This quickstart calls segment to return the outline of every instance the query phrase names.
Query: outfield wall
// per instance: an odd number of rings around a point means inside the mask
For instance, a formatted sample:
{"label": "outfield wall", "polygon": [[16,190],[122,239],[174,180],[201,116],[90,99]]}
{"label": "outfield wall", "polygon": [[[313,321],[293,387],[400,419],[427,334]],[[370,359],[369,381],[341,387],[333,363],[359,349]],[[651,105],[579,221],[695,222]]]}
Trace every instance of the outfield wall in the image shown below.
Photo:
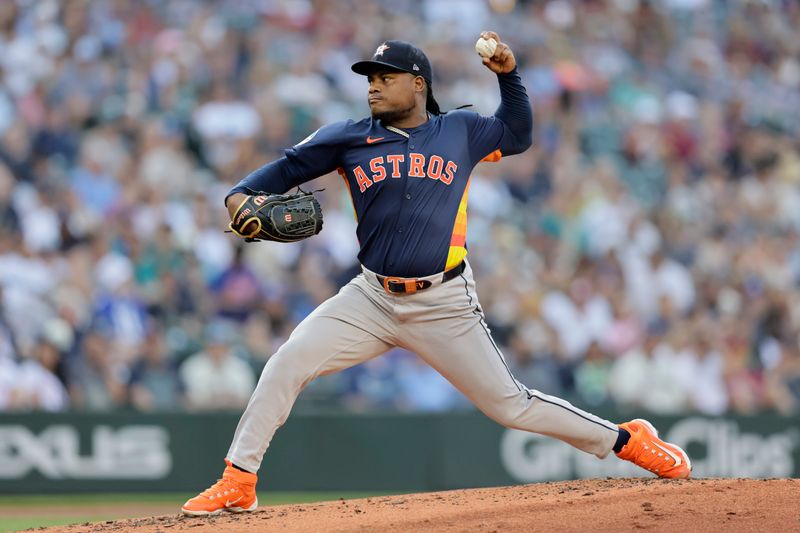
{"label": "outfield wall", "polygon": [[[354,490],[417,491],[500,485],[593,477],[649,475],[631,465],[613,458],[602,461],[549,438],[503,428],[478,413],[433,415],[293,415],[277,435],[261,469],[260,490]],[[34,414],[0,415],[0,493],[38,493],[126,491],[193,491],[206,487],[218,477],[239,414]],[[697,416],[649,418],[668,440],[684,447],[692,457],[696,477],[800,477],[800,422],[795,418],[761,415],[750,417],[730,416],[715,418]],[[598,414],[614,421],[620,417],[607,412]]]}

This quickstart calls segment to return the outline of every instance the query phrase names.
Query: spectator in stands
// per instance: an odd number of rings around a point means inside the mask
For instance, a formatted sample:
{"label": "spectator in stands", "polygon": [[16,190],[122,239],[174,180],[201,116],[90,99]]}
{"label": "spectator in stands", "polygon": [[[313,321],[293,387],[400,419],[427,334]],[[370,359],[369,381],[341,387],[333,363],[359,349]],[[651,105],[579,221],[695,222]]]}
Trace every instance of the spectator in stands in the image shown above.
{"label": "spectator in stands", "polygon": [[127,371],[124,365],[113,358],[111,352],[111,343],[107,337],[98,331],[90,330],[82,339],[80,357],[72,361],[68,374],[69,392],[72,405],[74,409],[92,411],[108,411],[125,405],[127,397],[125,386]]}
{"label": "spectator in stands", "polygon": [[402,410],[414,412],[435,412],[450,411],[459,407],[463,408],[469,405],[467,399],[440,374],[415,354],[403,350],[399,355],[400,359],[393,371],[398,387],[399,395],[396,399],[395,406]]}
{"label": "spectator in stands", "polygon": [[220,317],[241,322],[245,322],[261,303],[261,285],[254,273],[243,261],[243,247],[240,243],[235,249],[233,260],[228,268],[224,270],[212,284],[211,289],[217,297],[217,307]]}
{"label": "spectator in stands", "polygon": [[109,249],[96,264],[95,278],[100,286],[95,303],[93,321],[96,328],[100,329],[110,337],[114,360],[128,366],[136,355],[145,338],[148,318],[145,305],[134,284],[133,265],[129,257]]}
{"label": "spectator in stands", "polygon": [[182,389],[176,363],[170,358],[164,337],[164,332],[154,327],[147,335],[140,358],[133,363],[128,384],[131,404],[140,411],[170,411],[179,409],[183,406]]}
{"label": "spectator in stands", "polygon": [[591,280],[582,277],[572,280],[566,293],[559,291],[550,292],[543,299],[541,305],[542,317],[558,332],[561,349],[570,360],[579,360],[583,358],[592,342],[599,340],[611,326],[613,321],[611,305],[603,295],[595,291]]}
{"label": "spectator in stands", "polygon": [[[692,408],[701,413],[713,416],[718,416],[726,412],[729,407],[729,400],[724,378],[724,363],[723,356],[717,348],[718,342],[718,334],[707,335],[708,322],[701,322],[695,325],[693,339],[693,351],[695,358],[688,389]],[[714,339],[711,343],[706,337]]]}
{"label": "spectator in stands", "polygon": [[652,357],[653,351],[662,338],[651,331],[646,335],[642,344],[636,346],[624,353],[615,360],[611,367],[608,384],[610,396],[618,407],[625,409],[638,409],[645,408],[652,373],[656,367]]}
{"label": "spectator in stands", "polygon": [[583,402],[594,407],[606,406],[609,401],[608,383],[612,365],[612,360],[598,342],[593,341],[588,348],[585,358],[575,371],[575,390]]}
{"label": "spectator in stands", "polygon": [[330,393],[329,388],[334,385],[342,403],[349,410],[355,412],[363,412],[373,410],[391,410],[401,408],[399,375],[397,371],[399,359],[405,357],[403,349],[394,349],[382,355],[350,368],[333,376],[328,376],[312,381],[308,390],[299,397],[301,401],[310,394],[316,396],[324,396]]}
{"label": "spectator in stands", "polygon": [[15,188],[14,178],[11,173],[7,165],[0,162],[0,227],[5,232],[11,232],[16,233],[20,228],[19,217],[13,204],[12,194]]}
{"label": "spectator in stands", "polygon": [[33,348],[31,357],[25,358],[17,364],[8,358],[1,364],[4,376],[0,381],[0,402],[4,403],[4,408],[13,411],[29,411],[33,410],[56,411],[64,411],[70,406],[66,387],[59,377],[62,352],[67,350],[72,341],[72,333],[63,321],[54,320],[44,325]]}
{"label": "spectator in stands", "polygon": [[506,356],[513,375],[528,388],[535,389],[548,394],[560,397],[565,397],[562,385],[561,369],[559,365],[560,359],[557,352],[557,335],[554,330],[541,321],[535,320],[529,320],[513,330],[510,335],[508,345],[503,351]]}
{"label": "spectator in stands", "polygon": [[800,346],[796,343],[783,345],[783,352],[780,362],[772,368],[768,374],[767,380],[768,392],[776,409],[781,413],[788,416],[796,416],[800,411]]}
{"label": "spectator in stands", "polygon": [[253,371],[248,363],[235,355],[232,349],[233,344],[237,341],[236,333],[232,324],[218,319],[207,327],[205,333],[205,349],[184,361],[179,370],[186,393],[187,406],[194,410],[229,410],[240,409],[244,407],[255,387],[255,379]]}
{"label": "spectator in stands", "polygon": [[[520,44],[519,69],[536,109],[537,142],[527,153],[493,165],[479,165],[471,181],[468,238],[473,266],[485,289],[482,297],[509,362],[537,384],[535,369],[559,368],[561,393],[569,393],[575,377],[596,367],[584,359],[593,341],[616,359],[609,381],[611,396],[625,403],[634,399],[613,375],[652,364],[639,350],[701,312],[704,330],[690,332],[684,351],[692,352],[704,393],[677,402],[699,412],[752,412],[786,405],[788,345],[800,332],[800,238],[800,62],[797,53],[798,2],[675,2],[594,1],[590,10],[571,2],[466,2],[455,13],[444,0],[421,0],[412,6],[418,21],[407,37],[429,51],[436,66],[437,97],[445,109],[471,102],[483,114],[497,106],[469,41],[476,23],[502,25],[506,38]],[[388,1],[341,16],[340,2],[311,2],[307,10],[283,1],[254,9],[251,1],[218,0],[211,11],[203,2],[85,2],[0,1],[0,285],[8,334],[0,336],[0,353],[15,363],[34,354],[40,322],[48,316],[65,319],[78,343],[64,358],[70,378],[89,387],[82,393],[69,381],[76,408],[111,408],[122,403],[118,392],[152,325],[188,340],[217,317],[227,318],[256,331],[251,320],[267,320],[272,344],[279,343],[307,312],[359,271],[353,234],[352,200],[336,174],[317,181],[326,221],[324,233],[300,245],[239,245],[222,232],[227,221],[221,198],[243,173],[273,158],[274,152],[327,123],[366,111],[366,103],[351,86],[363,81],[345,68],[390,27],[406,27],[407,14]],[[386,399],[333,381],[318,393],[330,404],[384,407]],[[530,317],[555,327],[556,345],[531,352]],[[388,388],[402,360],[391,356],[371,369]],[[779,332],[773,326],[775,294],[784,300]],[[108,342],[109,361],[89,352]],[[261,347],[260,364],[271,354],[270,347]]]}

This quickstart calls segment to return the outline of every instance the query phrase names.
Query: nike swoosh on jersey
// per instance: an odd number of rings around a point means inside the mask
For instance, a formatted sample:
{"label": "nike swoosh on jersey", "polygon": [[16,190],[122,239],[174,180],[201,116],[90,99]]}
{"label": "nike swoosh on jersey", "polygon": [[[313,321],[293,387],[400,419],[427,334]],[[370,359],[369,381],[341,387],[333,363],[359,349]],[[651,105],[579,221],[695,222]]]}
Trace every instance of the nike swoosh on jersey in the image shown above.
{"label": "nike swoosh on jersey", "polygon": [[384,139],[384,137],[374,138],[370,136],[368,136],[366,140],[366,141],[368,144],[372,144],[379,141]]}

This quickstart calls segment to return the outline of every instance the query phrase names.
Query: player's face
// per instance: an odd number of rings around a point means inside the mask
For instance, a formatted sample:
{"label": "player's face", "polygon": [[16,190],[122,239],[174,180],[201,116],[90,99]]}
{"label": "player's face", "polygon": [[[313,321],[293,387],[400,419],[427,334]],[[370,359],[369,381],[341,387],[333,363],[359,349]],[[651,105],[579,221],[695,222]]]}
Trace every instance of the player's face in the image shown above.
{"label": "player's face", "polygon": [[369,85],[368,100],[372,117],[390,123],[411,115],[417,105],[416,97],[422,78],[409,73],[386,71],[375,71],[368,76]]}

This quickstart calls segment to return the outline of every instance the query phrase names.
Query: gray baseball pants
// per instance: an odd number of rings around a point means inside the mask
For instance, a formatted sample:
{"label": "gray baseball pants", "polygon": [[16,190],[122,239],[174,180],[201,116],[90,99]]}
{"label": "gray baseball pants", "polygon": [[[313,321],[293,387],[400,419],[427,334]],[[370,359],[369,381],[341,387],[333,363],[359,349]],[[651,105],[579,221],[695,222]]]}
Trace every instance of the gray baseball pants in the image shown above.
{"label": "gray baseball pants", "polygon": [[525,387],[513,377],[507,364],[491,337],[477,297],[471,268],[468,263],[462,274],[442,284],[442,274],[421,278],[432,282],[430,288],[410,294],[394,294],[384,291],[375,274],[366,269],[301,322],[282,346],[268,361],[237,427],[227,458],[240,467],[255,473],[275,432],[286,420],[299,393],[315,377],[339,371],[371,359],[396,346],[416,353],[458,389],[485,414],[504,426],[554,437],[602,459],[608,455],[616,441],[619,429],[615,424],[578,409],[566,401]]}

